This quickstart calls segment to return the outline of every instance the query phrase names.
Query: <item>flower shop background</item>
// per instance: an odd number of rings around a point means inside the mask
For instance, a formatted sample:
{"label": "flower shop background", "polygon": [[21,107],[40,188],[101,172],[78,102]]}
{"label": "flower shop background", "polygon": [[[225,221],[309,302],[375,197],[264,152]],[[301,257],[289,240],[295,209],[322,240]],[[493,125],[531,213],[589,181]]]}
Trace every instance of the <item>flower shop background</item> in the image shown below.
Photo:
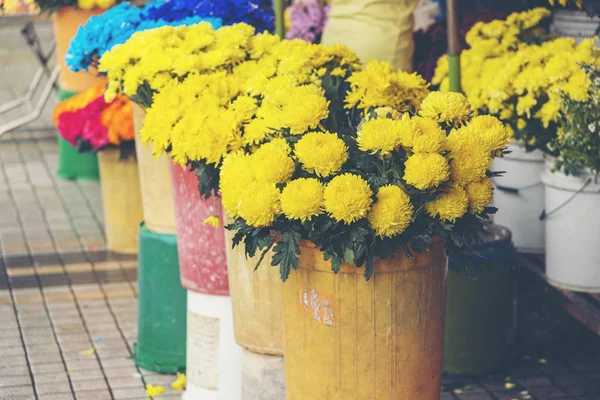
{"label": "flower shop background", "polygon": [[[137,287],[132,272],[134,259],[116,257],[104,251],[106,243],[86,238],[105,229],[97,203],[90,205],[99,195],[95,184],[63,183],[52,177],[39,179],[40,169],[55,170],[50,135],[38,141],[29,130],[12,135],[11,143],[1,143],[4,183],[10,201],[1,204],[16,208],[18,217],[11,229],[24,231],[30,246],[19,251],[6,245],[5,235],[0,240],[4,249],[13,249],[4,254],[3,263],[7,266],[5,304],[18,310],[19,317],[13,320],[23,333],[38,325],[20,317],[29,309],[45,310],[52,334],[56,337],[59,357],[68,368],[79,360],[98,362],[100,371],[97,397],[117,398],[142,398],[139,384],[167,386],[174,378],[151,374],[139,369],[133,371],[129,368],[129,381],[115,379],[113,369],[132,367],[131,363],[115,366],[120,355],[132,353],[131,343],[135,338],[131,308]],[[444,379],[442,399],[565,398],[593,399],[597,392],[598,366],[591,353],[586,359],[586,349],[595,349],[598,341],[589,331],[562,310],[564,308],[577,318],[590,324],[596,323],[582,307],[582,300],[592,305],[599,300],[594,295],[570,299],[560,292],[549,289],[536,278],[534,265],[524,273],[529,274],[518,286],[519,295],[513,294],[513,299],[520,299],[520,314],[513,316],[521,329],[516,333],[521,347],[506,355],[509,368],[489,377],[476,380],[466,379]],[[89,347],[80,345],[74,349],[65,344],[73,326],[56,321],[52,296],[45,296],[55,288],[70,294],[55,297],[69,297],[88,335]],[[52,210],[58,206],[46,206],[49,196],[46,186],[50,186],[65,207],[65,219],[80,242],[79,246],[61,248],[63,239],[55,238],[53,226],[56,217]],[[90,398],[91,380],[85,377],[86,385],[68,376],[61,389],[47,389],[35,371],[33,395],[43,398],[45,391],[59,391],[68,399],[70,389],[76,398]],[[89,314],[94,307],[102,308],[104,316],[116,327],[122,343],[106,350],[102,343],[113,338],[102,332],[102,323]],[[49,359],[39,361],[35,348],[24,344],[26,362],[33,372],[37,368],[36,364],[49,365]],[[45,277],[54,265],[48,265],[49,259],[61,265],[64,277],[53,280]],[[16,387],[28,394],[26,380],[21,376],[6,384],[10,391]],[[47,236],[52,244],[40,252],[36,239],[43,231],[50,232]],[[482,16],[504,14],[507,10],[491,10],[478,2]],[[86,285],[100,288],[93,299],[87,299],[83,292]],[[179,398],[179,392],[169,390],[159,398]],[[89,264],[90,274],[83,278],[77,274],[84,269],[80,264]],[[43,163],[32,167],[32,160],[41,156]],[[41,208],[39,222],[33,217],[36,207]],[[2,215],[12,214],[7,206]],[[37,292],[43,293],[40,300],[36,301]],[[14,359],[18,361],[20,353],[16,350]],[[14,152],[14,156],[3,156],[7,152]],[[73,199],[82,198],[84,205]],[[20,267],[25,267],[21,273],[15,270]],[[575,306],[569,307],[568,298]],[[2,394],[8,393],[2,385]],[[35,206],[26,207],[31,201]],[[531,265],[539,261],[531,259]]]}

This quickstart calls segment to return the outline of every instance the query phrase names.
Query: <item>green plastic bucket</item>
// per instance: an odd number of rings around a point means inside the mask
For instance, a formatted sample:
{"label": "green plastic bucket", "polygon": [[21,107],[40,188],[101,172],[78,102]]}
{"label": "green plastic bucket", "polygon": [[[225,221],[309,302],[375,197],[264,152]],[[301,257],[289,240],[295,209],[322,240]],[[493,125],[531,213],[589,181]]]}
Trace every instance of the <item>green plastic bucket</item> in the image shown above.
{"label": "green plastic bucket", "polygon": [[[73,180],[99,180],[99,174],[98,163],[96,154],[92,152],[86,153],[80,153],[68,142],[59,136],[58,141],[58,167],[57,176],[64,179]],[[59,89],[59,97],[61,101],[65,100],[77,94],[78,93]]]}
{"label": "green plastic bucket", "polygon": [[490,224],[482,238],[484,242],[473,247],[475,251],[470,257],[474,266],[474,277],[469,277],[464,274],[460,265],[456,265],[450,260],[451,267],[448,274],[444,339],[443,372],[452,375],[482,375],[492,372],[500,363],[506,349],[511,317],[511,277],[515,259],[515,255],[511,240],[511,233],[505,228]]}
{"label": "green plastic bucket", "polygon": [[142,224],[139,230],[138,289],[138,327],[137,342],[134,346],[135,359],[136,365],[147,370],[162,373],[172,373],[185,370],[186,362],[186,324],[187,308],[186,291],[181,285],[179,277],[179,269],[177,252],[176,235],[158,234],[150,231]]}

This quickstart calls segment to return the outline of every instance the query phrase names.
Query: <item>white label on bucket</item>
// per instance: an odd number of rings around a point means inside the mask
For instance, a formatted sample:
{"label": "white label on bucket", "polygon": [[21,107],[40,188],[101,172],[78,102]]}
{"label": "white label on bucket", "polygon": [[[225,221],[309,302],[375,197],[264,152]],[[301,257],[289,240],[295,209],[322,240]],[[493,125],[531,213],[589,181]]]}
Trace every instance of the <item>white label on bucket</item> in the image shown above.
{"label": "white label on bucket", "polygon": [[218,390],[219,370],[219,319],[200,315],[188,311],[187,316],[187,378],[189,382],[196,386],[207,389]]}

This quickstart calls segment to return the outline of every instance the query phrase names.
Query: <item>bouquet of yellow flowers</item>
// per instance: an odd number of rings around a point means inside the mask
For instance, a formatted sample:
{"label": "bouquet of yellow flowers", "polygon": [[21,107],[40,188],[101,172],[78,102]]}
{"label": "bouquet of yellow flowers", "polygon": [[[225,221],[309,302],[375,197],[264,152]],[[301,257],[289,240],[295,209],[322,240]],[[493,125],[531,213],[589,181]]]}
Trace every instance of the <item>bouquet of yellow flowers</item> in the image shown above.
{"label": "bouquet of yellow flowers", "polygon": [[326,47],[297,40],[285,41],[266,33],[255,35],[247,25],[223,28],[236,39],[228,44],[239,51],[237,58],[228,57],[211,72],[190,75],[181,83],[177,78],[167,82],[155,96],[140,134],[144,141],[152,140],[157,156],[165,151],[177,162],[196,167],[202,196],[220,195],[226,212],[234,221],[227,229],[237,230],[233,243],[244,241],[248,256],[275,250],[271,265],[279,266],[283,280],[298,265],[299,243],[304,240],[313,241],[337,271],[344,260],[359,267],[366,265],[365,276],[370,278],[375,257],[386,257],[402,249],[408,253],[425,248],[437,237],[445,237],[448,250],[455,256],[477,237],[482,222],[493,209],[487,207],[492,195],[490,163],[508,145],[509,133],[499,120],[490,116],[473,117],[467,98],[458,93],[429,92],[427,82],[417,75],[394,71],[389,64],[373,61],[362,70],[355,54],[343,46]]}
{"label": "bouquet of yellow flowers", "polygon": [[[551,153],[548,145],[556,136],[556,122],[559,118],[560,104],[560,93],[565,92],[572,98],[582,101],[586,99],[590,82],[580,63],[598,63],[593,50],[594,39],[585,40],[579,46],[574,39],[561,38],[552,40],[536,25],[550,14],[546,9],[535,9],[527,12],[513,14],[503,21],[498,20],[485,24],[477,24],[467,35],[467,41],[471,47],[462,53],[463,90],[477,113],[488,113],[501,119],[514,134],[514,138],[530,149],[539,149]],[[440,85],[442,90],[448,89],[448,63],[447,58],[440,58],[432,83]]]}
{"label": "bouquet of yellow flowers", "polygon": [[[272,265],[280,268],[281,277],[285,282],[291,270],[298,268],[299,243],[308,240],[321,250],[336,272],[343,261],[365,268],[365,278],[370,279],[376,257],[386,258],[398,251],[420,251],[433,242],[435,237],[444,237],[449,254],[458,257],[477,237],[482,222],[493,210],[487,206],[492,196],[490,162],[508,145],[508,132],[499,120],[490,116],[471,117],[471,110],[466,97],[459,93],[430,92],[420,104],[408,102],[404,90],[377,91],[379,77],[393,73],[389,64],[372,62],[362,71],[356,72],[329,90],[322,90],[314,84],[294,85],[280,89],[278,97],[294,104],[304,102],[303,124],[291,130],[285,124],[272,122],[270,141],[249,151],[230,155],[224,160],[220,175],[220,185],[225,212],[236,220],[226,228],[236,231],[234,244],[244,241],[246,254],[252,256],[261,251],[261,259],[273,248]],[[313,93],[314,99],[307,103],[305,93]]]}
{"label": "bouquet of yellow flowers", "polygon": [[[157,156],[166,151],[177,163],[191,165],[199,176],[201,196],[208,197],[219,192],[219,169],[226,154],[247,150],[268,140],[271,136],[270,126],[284,118],[291,130],[301,129],[303,116],[312,107],[327,107],[323,103],[312,104],[307,102],[322,98],[316,93],[306,92],[306,103],[288,103],[284,106],[275,101],[280,89],[288,86],[313,82],[326,86],[330,82],[341,81],[360,66],[356,55],[343,46],[325,47],[311,44],[300,40],[282,41],[276,36],[268,33],[254,34],[254,28],[243,23],[218,29],[214,34],[220,38],[227,38],[227,49],[237,49],[235,56],[223,57],[220,40],[212,46],[207,46],[200,58],[219,58],[219,63],[212,63],[212,69],[203,69],[204,73],[193,73],[181,82],[177,77],[164,84],[160,91],[154,95],[152,106],[148,108],[143,128],[139,131],[143,142],[152,141],[154,152]],[[417,102],[426,90],[425,81],[417,80],[422,87],[412,92]],[[415,75],[405,74],[407,80]]]}

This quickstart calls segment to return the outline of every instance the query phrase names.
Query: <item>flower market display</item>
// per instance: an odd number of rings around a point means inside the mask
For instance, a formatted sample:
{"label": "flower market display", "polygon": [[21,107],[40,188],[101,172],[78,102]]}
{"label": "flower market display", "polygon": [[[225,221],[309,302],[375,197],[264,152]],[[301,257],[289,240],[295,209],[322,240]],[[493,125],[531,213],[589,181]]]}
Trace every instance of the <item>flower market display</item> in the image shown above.
{"label": "flower market display", "polygon": [[[516,247],[521,251],[539,253],[544,251],[544,222],[539,218],[544,207],[544,193],[540,178],[544,165],[544,154],[555,155],[554,151],[549,145],[556,137],[560,106],[560,92],[566,92],[570,97],[582,100],[586,98],[589,79],[579,64],[597,62],[593,47],[596,39],[586,39],[578,45],[573,38],[555,38],[547,32],[550,11],[544,8],[537,8],[529,11],[512,14],[503,20],[495,20],[488,23],[478,23],[467,33],[466,40],[470,47],[461,54],[463,89],[477,113],[488,113],[497,117],[510,129],[513,141],[509,149],[512,153],[495,162],[495,169],[507,172],[503,178],[494,181],[498,189],[495,194],[494,203],[500,210],[494,221],[511,229]],[[433,81],[444,90],[448,88],[448,62],[445,56],[439,60]]]}
{"label": "flower market display", "polygon": [[[574,96],[566,91],[559,92],[561,100],[558,135],[550,145],[556,157],[548,158],[542,178],[545,188],[545,212],[547,249],[546,254],[546,273],[551,284],[564,289],[595,293],[600,292],[600,272],[598,268],[600,261],[600,252],[594,244],[600,239],[600,219],[595,211],[600,201],[600,137],[598,133],[598,123],[600,95],[600,68],[597,64],[581,66],[589,78],[586,92]],[[574,269],[573,260],[577,260],[577,265]]]}
{"label": "flower market display", "polygon": [[80,152],[97,152],[101,153],[100,164],[100,173],[102,177],[102,189],[105,219],[105,228],[108,248],[113,251],[125,253],[137,253],[137,227],[141,221],[139,182],[135,160],[134,133],[132,115],[132,102],[122,95],[107,103],[104,98],[105,82],[100,82],[89,90],[75,95],[59,103],[53,114],[55,124],[63,139]]}
{"label": "flower market display", "polygon": [[[471,109],[464,95],[429,92],[427,83],[417,75],[394,71],[388,63],[371,62],[362,70],[356,55],[344,47],[315,45],[299,40],[283,41],[267,33],[255,35],[253,28],[242,24],[221,28],[209,36],[206,25],[204,49],[197,55],[198,63],[212,59],[225,42],[228,50],[219,65],[206,64],[182,81],[173,79],[158,89],[140,132],[143,141],[151,141],[156,155],[166,152],[177,163],[194,168],[200,181],[199,191],[206,199],[221,192],[224,210],[235,221],[227,227],[234,230],[233,243],[244,242],[247,255],[258,260],[273,251],[264,262],[279,266],[282,279],[297,278],[291,270],[306,266],[303,253],[326,260],[330,272],[353,267],[368,278],[378,273],[380,263],[411,263],[405,252],[428,263],[421,273],[431,274],[431,293],[426,294],[436,310],[427,317],[441,320],[443,309],[442,286],[445,262],[442,237],[449,251],[457,255],[463,245],[476,239],[482,219],[487,218],[492,191],[489,166],[494,157],[501,154],[508,142],[508,132],[496,118],[485,116],[471,118]],[[307,378],[289,366],[297,356],[290,337],[286,337],[287,398],[293,398]],[[414,361],[416,370],[439,375],[436,355],[431,364]],[[441,347],[441,323],[432,323],[431,347]],[[288,319],[288,300],[284,300],[284,330],[288,336]],[[317,254],[302,242],[309,241],[318,248]],[[425,248],[432,246],[432,257],[422,255]],[[416,390],[414,383],[406,382],[408,390]],[[296,294],[294,284],[285,284]]]}

